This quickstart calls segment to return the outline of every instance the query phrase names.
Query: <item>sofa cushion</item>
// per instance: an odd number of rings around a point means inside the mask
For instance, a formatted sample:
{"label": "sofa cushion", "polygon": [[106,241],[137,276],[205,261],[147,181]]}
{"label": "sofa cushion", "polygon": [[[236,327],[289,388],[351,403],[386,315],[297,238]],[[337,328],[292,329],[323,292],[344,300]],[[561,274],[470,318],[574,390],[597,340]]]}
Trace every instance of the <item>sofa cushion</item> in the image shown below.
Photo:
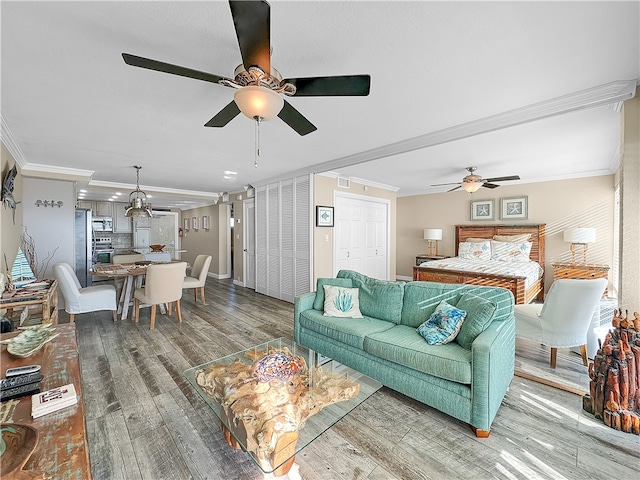
{"label": "sofa cushion", "polygon": [[404,292],[404,282],[397,282],[375,279],[351,270],[340,270],[337,275],[338,278],[350,278],[353,282],[353,287],[359,288],[359,292],[360,310],[364,316],[385,320],[398,324],[401,320],[402,307]]}
{"label": "sofa cushion", "polygon": [[393,323],[369,317],[365,317],[358,319],[331,317],[324,316],[322,312],[311,309],[301,312],[299,322],[302,327],[340,342],[363,350],[365,336],[375,333],[382,332],[391,328],[395,325]]}
{"label": "sofa cushion", "polygon": [[364,350],[368,353],[384,359],[443,379],[465,384],[471,384],[471,352],[454,342],[443,345],[432,346],[425,342],[423,338],[418,334],[415,328],[402,325],[397,325],[385,331],[371,334],[367,336],[364,342]]}
{"label": "sofa cushion", "polygon": [[313,306],[314,310],[323,311],[324,307],[324,292],[323,285],[330,285],[335,286],[346,287],[350,288],[353,287],[353,283],[351,279],[343,278],[318,278],[316,284],[316,296],[314,300]]}
{"label": "sofa cushion", "polygon": [[324,309],[323,316],[353,318],[363,318],[359,308],[358,288],[349,288],[327,285],[323,285],[323,289],[325,294]]}
{"label": "sofa cushion", "polygon": [[442,345],[453,341],[458,333],[466,315],[465,311],[455,307],[443,300],[436,308],[434,312],[427,321],[422,324],[417,328],[417,332],[426,340],[429,345]]}
{"label": "sofa cushion", "polygon": [[496,303],[468,292],[463,294],[457,304],[457,308],[467,311],[466,317],[455,340],[463,347],[470,350],[472,344],[476,337],[486,329],[493,319],[497,307]]}

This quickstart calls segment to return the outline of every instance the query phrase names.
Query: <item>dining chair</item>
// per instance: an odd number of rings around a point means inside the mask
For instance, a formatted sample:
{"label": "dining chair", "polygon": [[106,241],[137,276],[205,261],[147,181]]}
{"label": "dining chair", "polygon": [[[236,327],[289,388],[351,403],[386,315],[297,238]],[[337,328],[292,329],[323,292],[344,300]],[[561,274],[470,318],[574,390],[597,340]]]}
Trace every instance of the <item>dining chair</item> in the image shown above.
{"label": "dining chair", "polygon": [[197,298],[198,290],[200,290],[202,304],[206,306],[204,289],[208,273],[212,259],[212,256],[208,255],[198,255],[195,260],[189,276],[185,276],[184,280],[183,289],[193,288],[194,300],[197,303]]}
{"label": "dining chair", "polygon": [[150,329],[153,329],[155,325],[156,309],[158,304],[167,303],[169,316],[172,312],[171,306],[175,301],[178,322],[182,322],[180,307],[180,301],[182,294],[183,282],[186,270],[186,262],[176,262],[164,264],[153,264],[148,266],[146,270],[146,277],[144,287],[136,289],[134,293],[135,303],[135,322],[139,323],[139,318],[140,302],[151,305],[151,318]]}
{"label": "dining chair", "polygon": [[550,368],[556,368],[557,349],[562,348],[579,346],[584,366],[588,365],[588,361],[586,349],[587,335],[595,311],[599,304],[608,283],[607,279],[557,279],[551,286],[543,304],[515,305],[514,310],[516,325],[516,337],[532,340],[551,347]]}
{"label": "dining chair", "polygon": [[82,287],[74,271],[68,263],[57,263],[53,266],[54,274],[59,283],[60,288],[65,302],[65,310],[69,315],[70,323],[74,323],[76,314],[107,310],[112,311],[114,321],[117,321],[117,311],[116,290],[114,286],[110,285],[105,285]]}

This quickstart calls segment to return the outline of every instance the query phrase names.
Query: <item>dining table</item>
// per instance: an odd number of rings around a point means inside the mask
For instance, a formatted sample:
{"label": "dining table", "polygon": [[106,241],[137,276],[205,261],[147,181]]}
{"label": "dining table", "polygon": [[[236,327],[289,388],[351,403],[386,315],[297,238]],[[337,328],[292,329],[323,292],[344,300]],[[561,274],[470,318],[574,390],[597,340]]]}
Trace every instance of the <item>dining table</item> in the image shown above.
{"label": "dining table", "polygon": [[93,275],[113,279],[120,278],[124,278],[124,283],[119,295],[118,302],[118,309],[117,313],[121,315],[121,320],[127,319],[130,305],[132,305],[134,288],[141,288],[146,271],[148,265],[155,263],[150,261],[143,261],[139,262],[122,264],[95,265],[92,270]]}

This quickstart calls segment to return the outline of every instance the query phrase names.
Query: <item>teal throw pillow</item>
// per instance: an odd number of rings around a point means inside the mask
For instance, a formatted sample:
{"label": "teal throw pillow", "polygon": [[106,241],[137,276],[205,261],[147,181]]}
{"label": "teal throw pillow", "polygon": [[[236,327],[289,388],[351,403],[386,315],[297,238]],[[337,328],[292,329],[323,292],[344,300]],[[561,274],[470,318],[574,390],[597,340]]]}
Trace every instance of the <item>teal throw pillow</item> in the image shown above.
{"label": "teal throw pillow", "polygon": [[317,281],[316,292],[316,296],[314,300],[313,308],[319,311],[323,311],[324,307],[325,294],[323,286],[326,285],[336,286],[349,288],[353,287],[352,279],[348,278],[318,278]]}
{"label": "teal throw pillow", "polygon": [[474,294],[468,293],[464,293],[457,303],[457,308],[463,309],[467,312],[467,316],[456,338],[457,343],[470,351],[473,342],[489,325],[493,319],[497,307],[496,303]]}
{"label": "teal throw pillow", "polygon": [[442,345],[453,341],[460,330],[466,316],[466,312],[449,304],[443,300],[439,304],[436,309],[427,321],[423,323],[417,328],[417,332],[426,340],[429,345]]}
{"label": "teal throw pillow", "polygon": [[324,316],[356,318],[363,318],[359,308],[359,301],[358,288],[346,288],[327,285],[324,285],[325,300],[324,305]]}

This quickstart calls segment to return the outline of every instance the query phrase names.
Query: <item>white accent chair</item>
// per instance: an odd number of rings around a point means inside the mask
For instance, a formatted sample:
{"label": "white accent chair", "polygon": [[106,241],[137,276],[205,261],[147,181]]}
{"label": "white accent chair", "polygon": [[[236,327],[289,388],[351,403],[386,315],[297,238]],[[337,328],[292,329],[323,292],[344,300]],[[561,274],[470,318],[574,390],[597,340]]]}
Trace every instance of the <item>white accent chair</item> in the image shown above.
{"label": "white accent chair", "polygon": [[189,276],[184,277],[183,289],[193,288],[194,300],[196,303],[197,301],[198,288],[200,290],[201,296],[202,304],[206,306],[204,289],[208,273],[212,259],[212,256],[208,255],[198,255],[195,260]]}
{"label": "white accent chair", "polygon": [[175,262],[164,264],[152,264],[147,267],[144,287],[136,289],[134,294],[135,302],[135,322],[139,323],[139,318],[140,302],[151,305],[151,318],[150,329],[154,329],[156,313],[156,305],[164,303],[168,303],[168,314],[172,315],[172,305],[175,301],[178,322],[182,322],[180,307],[180,301],[182,294],[183,282],[186,270],[186,262]]}
{"label": "white accent chair", "polygon": [[107,310],[112,311],[114,321],[117,321],[117,310],[116,291],[114,286],[110,285],[91,286],[82,288],[78,279],[74,271],[68,263],[58,263],[53,266],[54,274],[58,281],[65,303],[65,310],[69,315],[70,323],[74,323],[76,314]]}
{"label": "white accent chair", "polygon": [[516,337],[535,341],[551,347],[550,368],[556,368],[557,348],[562,348],[580,346],[582,358],[584,365],[588,365],[586,347],[587,335],[594,313],[607,286],[608,279],[559,279],[554,282],[546,295],[544,304],[515,305],[514,310],[516,325]]}

